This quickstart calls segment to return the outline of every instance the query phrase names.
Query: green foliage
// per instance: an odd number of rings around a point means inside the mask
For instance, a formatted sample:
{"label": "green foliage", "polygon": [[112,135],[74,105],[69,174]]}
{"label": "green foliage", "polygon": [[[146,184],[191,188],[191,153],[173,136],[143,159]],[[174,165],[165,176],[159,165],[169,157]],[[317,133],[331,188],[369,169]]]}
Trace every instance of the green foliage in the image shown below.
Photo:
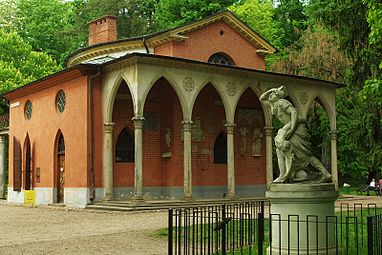
{"label": "green foliage", "polygon": [[72,18],[73,12],[72,3],[61,0],[19,0],[19,2],[16,13],[17,19],[17,30],[19,35],[32,46],[35,51],[43,51],[48,54],[54,59],[59,62],[62,63],[67,54],[80,46],[77,42],[75,35],[70,33],[72,30],[73,23]]}
{"label": "green foliage", "polygon": [[266,39],[272,44],[276,46],[276,47],[280,46],[279,36],[280,30],[274,21],[273,18],[275,11],[272,0],[248,0],[244,1],[241,1],[230,6],[229,9],[231,11],[236,15],[249,26]]}
{"label": "green foliage", "polygon": [[153,17],[157,0],[147,0],[143,1],[139,0],[111,0],[107,1],[101,0],[74,0],[75,14],[75,25],[82,30],[77,30],[81,37],[87,39],[88,30],[87,26],[90,21],[106,15],[112,15],[117,17],[117,28],[119,37],[122,38],[131,37],[146,34],[155,30],[155,25]]}
{"label": "green foliage", "polygon": [[8,31],[10,30],[14,30],[17,28],[15,27],[16,21],[16,15],[15,15],[17,7],[17,1],[19,0],[0,0],[0,29],[3,29]]}
{"label": "green foliage", "polygon": [[189,22],[209,16],[225,9],[234,3],[234,0],[171,0],[160,0],[156,6],[155,17],[159,29],[166,29],[175,27],[183,24]]}
{"label": "green foliage", "polygon": [[296,42],[300,37],[306,29],[306,25],[307,17],[305,13],[303,2],[299,0],[278,0],[277,3],[277,7],[273,17],[277,25],[280,29],[279,38],[281,47],[287,47]]}
{"label": "green foliage", "polygon": [[38,79],[59,70],[59,68],[55,62],[45,53],[37,52],[33,51],[31,46],[27,43],[15,32],[6,32],[0,29],[0,85],[1,83],[0,94]]}

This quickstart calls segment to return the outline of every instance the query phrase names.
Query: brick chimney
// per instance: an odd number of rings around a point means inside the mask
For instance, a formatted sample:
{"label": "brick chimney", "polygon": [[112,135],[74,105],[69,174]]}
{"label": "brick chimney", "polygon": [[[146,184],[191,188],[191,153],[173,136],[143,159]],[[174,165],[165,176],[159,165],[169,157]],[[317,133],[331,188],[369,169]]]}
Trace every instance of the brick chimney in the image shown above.
{"label": "brick chimney", "polygon": [[89,35],[88,44],[89,46],[101,43],[109,42],[117,40],[117,30],[116,17],[114,16],[108,15],[101,18],[89,22]]}

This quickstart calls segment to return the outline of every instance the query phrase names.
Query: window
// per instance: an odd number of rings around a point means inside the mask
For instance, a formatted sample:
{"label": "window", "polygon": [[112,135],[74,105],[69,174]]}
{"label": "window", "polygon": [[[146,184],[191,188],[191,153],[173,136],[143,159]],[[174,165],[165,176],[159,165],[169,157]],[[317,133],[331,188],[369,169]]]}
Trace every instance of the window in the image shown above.
{"label": "window", "polygon": [[135,153],[134,150],[134,141],[127,128],[124,128],[119,135],[116,144],[116,154],[115,152],[116,157],[115,161],[118,162],[134,162]]}
{"label": "window", "polygon": [[65,144],[63,135],[61,134],[59,138],[58,145],[58,154],[61,155],[65,154]]}
{"label": "window", "polygon": [[232,59],[227,55],[220,53],[215,53],[217,54],[213,54],[209,59],[208,62],[214,64],[224,65],[229,66],[234,66],[234,63]]}
{"label": "window", "polygon": [[61,113],[65,110],[66,101],[66,97],[64,92],[62,91],[64,90],[60,90],[57,95],[56,98],[56,106],[57,110]]}
{"label": "window", "polygon": [[227,140],[226,136],[224,132],[221,132],[217,137],[215,141],[214,150],[214,163],[217,164],[227,164]]}
{"label": "window", "polygon": [[30,120],[32,115],[32,104],[30,100],[28,100],[25,105],[24,111],[24,115],[26,120]]}

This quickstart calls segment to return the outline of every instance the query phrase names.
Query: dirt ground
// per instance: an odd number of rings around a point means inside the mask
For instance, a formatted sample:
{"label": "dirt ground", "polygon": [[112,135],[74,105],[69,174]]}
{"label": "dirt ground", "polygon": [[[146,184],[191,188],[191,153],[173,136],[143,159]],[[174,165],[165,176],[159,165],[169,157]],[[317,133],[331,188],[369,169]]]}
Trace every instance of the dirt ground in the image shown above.
{"label": "dirt ground", "polygon": [[60,208],[48,208],[44,207],[34,208],[24,208],[20,206],[12,206],[0,204],[0,226],[1,230],[0,245],[0,254],[93,254],[132,254],[136,255],[145,254],[167,254],[167,246],[166,239],[160,239],[149,236],[154,230],[166,227],[167,221],[167,211],[137,212],[133,213],[119,212],[105,212],[85,210],[71,210]]}
{"label": "dirt ground", "polygon": [[[167,254],[167,246],[166,239],[156,238],[151,235],[153,231],[161,228],[165,228],[167,224],[167,211],[123,212],[99,211],[43,207],[30,208],[8,205],[4,202],[0,202],[0,227],[1,231],[0,244],[0,254],[31,254],[35,255],[44,254],[93,254],[123,254],[140,255]],[[378,207],[382,207],[382,197],[370,196],[347,196],[338,200],[336,204],[349,203],[351,209],[354,203],[361,203],[365,206],[369,203],[376,203]]]}

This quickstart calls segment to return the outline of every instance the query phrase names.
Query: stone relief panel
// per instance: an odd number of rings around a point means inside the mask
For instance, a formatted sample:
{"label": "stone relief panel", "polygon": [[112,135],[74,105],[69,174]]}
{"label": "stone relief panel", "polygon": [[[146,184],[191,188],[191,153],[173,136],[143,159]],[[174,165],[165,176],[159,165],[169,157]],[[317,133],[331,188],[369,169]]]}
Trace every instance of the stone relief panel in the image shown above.
{"label": "stone relief panel", "polygon": [[299,95],[299,100],[302,105],[305,105],[308,101],[308,96],[305,92],[301,92]]}
{"label": "stone relief panel", "polygon": [[247,153],[247,138],[248,130],[245,126],[241,127],[239,131],[240,133],[240,153],[244,155]]}
{"label": "stone relief panel", "polygon": [[194,80],[190,77],[185,77],[183,81],[183,89],[184,87],[185,91],[190,92],[195,88],[195,84]]}
{"label": "stone relief panel", "polygon": [[248,125],[252,125],[255,123],[260,123],[261,127],[263,124],[263,114],[262,110],[252,109],[238,109],[238,117],[247,121]]}
{"label": "stone relief panel", "polygon": [[252,156],[256,157],[261,156],[261,150],[263,134],[259,128],[255,128],[253,132],[253,134],[252,141],[253,139],[252,148]]}
{"label": "stone relief panel", "polygon": [[192,141],[203,141],[205,138],[202,128],[201,119],[200,117],[196,117],[194,121],[194,122],[191,133],[192,133]]}
{"label": "stone relief panel", "polygon": [[231,82],[228,82],[226,85],[226,91],[229,96],[233,96],[236,95],[237,91],[237,89],[235,83]]}

